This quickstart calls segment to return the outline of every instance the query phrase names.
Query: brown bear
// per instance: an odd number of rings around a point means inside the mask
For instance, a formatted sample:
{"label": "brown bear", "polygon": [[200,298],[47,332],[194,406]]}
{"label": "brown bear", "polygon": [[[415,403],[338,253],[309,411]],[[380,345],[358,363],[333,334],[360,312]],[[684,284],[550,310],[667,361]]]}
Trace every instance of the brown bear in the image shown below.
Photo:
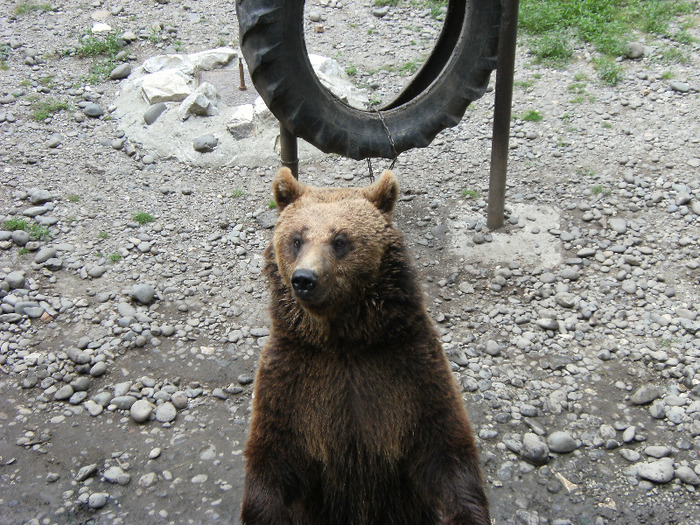
{"label": "brown bear", "polygon": [[283,167],[273,181],[274,197],[280,213],[270,246],[265,250],[265,271],[271,296],[272,326],[269,341],[261,353],[255,382],[251,431],[245,450],[246,476],[241,518],[245,525],[488,525],[490,520],[475,441],[459,391],[426,308],[400,234],[392,225],[392,214],[399,190],[395,175],[387,170],[376,183],[364,189],[320,189],[301,184]]}

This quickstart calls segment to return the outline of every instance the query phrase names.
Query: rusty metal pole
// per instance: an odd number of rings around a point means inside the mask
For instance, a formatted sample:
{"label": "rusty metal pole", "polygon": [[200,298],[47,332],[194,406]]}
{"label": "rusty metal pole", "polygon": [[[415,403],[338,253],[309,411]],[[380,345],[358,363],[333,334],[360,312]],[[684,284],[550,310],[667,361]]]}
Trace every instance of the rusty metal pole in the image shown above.
{"label": "rusty metal pole", "polygon": [[519,0],[501,0],[502,9],[498,48],[497,69],[492,145],[487,216],[487,227],[491,230],[501,228],[504,223],[504,217],[507,165],[508,160],[510,127],[513,86]]}
{"label": "rusty metal pole", "polygon": [[293,176],[298,179],[298,169],[299,164],[297,143],[297,139],[295,135],[289,131],[280,122],[280,152],[281,162],[284,167],[288,167],[292,172]]}

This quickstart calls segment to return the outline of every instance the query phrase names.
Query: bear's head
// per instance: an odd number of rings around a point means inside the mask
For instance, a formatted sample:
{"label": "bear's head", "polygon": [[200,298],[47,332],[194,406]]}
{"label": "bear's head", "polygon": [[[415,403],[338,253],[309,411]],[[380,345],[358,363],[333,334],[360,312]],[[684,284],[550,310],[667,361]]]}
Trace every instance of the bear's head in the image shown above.
{"label": "bear's head", "polygon": [[271,243],[281,285],[290,293],[285,294],[312,316],[326,319],[342,315],[345,310],[352,309],[358,302],[367,301],[380,276],[385,254],[390,247],[401,244],[400,235],[392,226],[391,217],[398,194],[398,184],[393,172],[385,171],[377,182],[363,189],[339,189],[311,187],[298,182],[287,168],[281,168],[273,180],[274,197],[280,213]]}

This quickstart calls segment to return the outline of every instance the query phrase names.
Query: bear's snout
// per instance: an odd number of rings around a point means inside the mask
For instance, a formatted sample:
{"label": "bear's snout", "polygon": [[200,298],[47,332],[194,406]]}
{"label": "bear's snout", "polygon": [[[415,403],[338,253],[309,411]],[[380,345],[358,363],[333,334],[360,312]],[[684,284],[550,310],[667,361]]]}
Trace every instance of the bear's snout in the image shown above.
{"label": "bear's snout", "polygon": [[309,269],[298,269],[294,271],[291,281],[293,288],[299,298],[305,300],[312,299],[313,294],[317,287],[319,278],[316,271]]}

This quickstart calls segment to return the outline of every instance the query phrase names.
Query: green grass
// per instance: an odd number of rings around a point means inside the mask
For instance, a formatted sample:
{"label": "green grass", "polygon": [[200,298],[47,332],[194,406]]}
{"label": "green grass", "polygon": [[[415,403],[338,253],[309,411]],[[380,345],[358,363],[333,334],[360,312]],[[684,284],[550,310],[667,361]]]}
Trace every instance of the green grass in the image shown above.
{"label": "green grass", "polygon": [[53,10],[52,6],[48,3],[19,2],[15,9],[15,15],[20,16],[25,15],[34,12],[47,12]]}
{"label": "green grass", "polygon": [[105,240],[109,238],[110,236],[107,232],[101,231],[98,234],[98,238],[102,240]]}
{"label": "green grass", "polygon": [[[691,0],[522,0],[520,4],[519,27],[534,38],[530,43],[530,50],[536,61],[559,66],[563,65],[573,57],[573,43],[582,42],[590,45],[599,53],[607,57],[616,57],[624,54],[628,43],[634,39],[635,31],[673,38],[669,33],[669,25],[677,16],[690,15],[693,19],[697,4]],[[678,43],[692,42],[692,36],[686,31],[676,32]],[[610,73],[608,69],[599,70],[604,76]],[[603,82],[610,83],[609,77]]]}
{"label": "green grass", "polygon": [[373,5],[377,7],[391,6],[393,7],[397,6],[400,2],[400,0],[374,0]]}
{"label": "green grass", "polygon": [[81,200],[81,196],[76,194],[71,194],[67,196],[67,200],[70,202],[75,203],[79,202]]}
{"label": "green grass", "polygon": [[346,67],[345,71],[347,75],[352,77],[353,76],[357,75],[358,71],[357,67],[355,65],[351,65],[347,67]]}
{"label": "green grass", "polygon": [[28,227],[28,222],[24,219],[11,219],[3,222],[3,228],[9,231],[26,230]]}
{"label": "green grass", "polygon": [[3,224],[3,229],[11,231],[17,231],[21,230],[29,233],[31,239],[36,240],[44,240],[50,238],[51,236],[50,230],[46,227],[36,224],[30,224],[24,219],[17,218],[4,221]]}
{"label": "green grass", "polygon": [[658,48],[661,55],[661,60],[664,64],[668,64],[677,63],[686,65],[690,63],[690,56],[682,49],[675,47],[665,45]]}
{"label": "green grass", "polygon": [[465,198],[472,199],[476,199],[480,196],[479,195],[478,191],[474,190],[471,190],[467,189],[462,192],[462,196]]}
{"label": "green grass", "polygon": [[155,218],[151,214],[144,212],[137,212],[132,215],[133,220],[134,220],[141,225],[144,225],[155,221]]}
{"label": "green grass", "polygon": [[275,209],[277,206],[276,202],[274,200],[270,200],[268,203],[268,208],[271,209]]}
{"label": "green grass", "polygon": [[243,196],[244,194],[244,190],[240,189],[237,189],[233,191],[231,195],[231,198],[239,198]]}
{"label": "green grass", "polygon": [[398,70],[400,74],[408,76],[409,75],[413,75],[420,68],[421,62],[419,61],[409,61],[399,67]]}
{"label": "green grass", "polygon": [[23,247],[18,250],[18,255],[22,256],[31,253],[30,250],[25,247]]}
{"label": "green grass", "polygon": [[622,66],[611,58],[601,57],[594,60],[593,64],[598,73],[599,79],[605,84],[613,86],[619,83],[622,78],[623,74]]}
{"label": "green grass", "polygon": [[97,84],[107,79],[112,70],[119,64],[112,58],[99,59],[95,58],[90,67],[88,74],[80,79],[84,82],[93,85]]}
{"label": "green grass", "polygon": [[11,51],[11,47],[5,43],[0,46],[0,69],[5,70],[10,69],[6,62],[9,57]]}
{"label": "green grass", "polygon": [[50,231],[47,227],[41,226],[37,224],[32,224],[29,228],[28,232],[30,236],[33,240],[45,240],[51,237]]}
{"label": "green grass", "polygon": [[123,47],[123,41],[117,36],[112,34],[102,37],[98,37],[89,33],[81,39],[80,44],[76,50],[76,55],[80,57],[113,56],[117,54]]}
{"label": "green grass", "polygon": [[120,254],[115,252],[116,253],[111,253],[108,258],[109,258],[110,261],[114,263],[118,262],[122,257]]}
{"label": "green grass", "polygon": [[672,77],[673,79],[674,73],[671,71],[664,71],[666,72],[662,73],[661,78],[663,80],[670,80]]}
{"label": "green grass", "polygon": [[544,117],[539,111],[535,110],[529,110],[518,117],[525,121],[534,122],[538,122],[542,121]]}
{"label": "green grass", "polygon": [[31,115],[33,120],[40,122],[45,120],[55,114],[61,111],[67,110],[71,107],[69,103],[51,98],[41,101],[34,101],[32,104],[32,111]]}

